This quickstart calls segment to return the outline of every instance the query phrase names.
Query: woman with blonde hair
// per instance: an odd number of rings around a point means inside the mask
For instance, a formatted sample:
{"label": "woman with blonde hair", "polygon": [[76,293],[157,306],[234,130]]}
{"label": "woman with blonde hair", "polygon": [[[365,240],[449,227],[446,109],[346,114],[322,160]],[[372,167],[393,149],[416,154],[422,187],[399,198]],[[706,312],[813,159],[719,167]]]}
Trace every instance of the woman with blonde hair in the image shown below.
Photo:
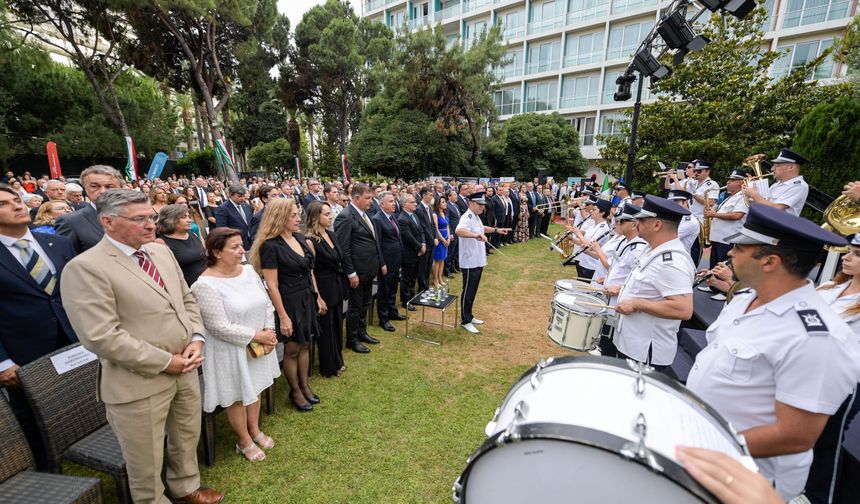
{"label": "woman with blonde hair", "polygon": [[169,204],[168,198],[168,194],[162,187],[154,186],[150,191],[149,196],[150,202],[155,212],[159,212],[163,208]]}
{"label": "woman with blonde hair", "polygon": [[67,203],[60,201],[52,201],[41,205],[38,210],[34,219],[32,231],[50,234],[54,234],[55,230],[54,225],[55,219],[67,213],[72,212]]}
{"label": "woman with blonde hair", "polygon": [[302,412],[311,411],[319,399],[311,390],[308,383],[309,351],[314,334],[318,334],[317,313],[324,314],[326,307],[319,297],[315,278],[313,274],[315,258],[303,235],[299,233],[301,219],[297,205],[293,199],[275,199],[268,204],[262,218],[255,241],[251,249],[249,260],[257,272],[262,274],[276,313],[276,329],[280,339],[285,342],[283,370],[291,389],[289,396],[294,407]]}

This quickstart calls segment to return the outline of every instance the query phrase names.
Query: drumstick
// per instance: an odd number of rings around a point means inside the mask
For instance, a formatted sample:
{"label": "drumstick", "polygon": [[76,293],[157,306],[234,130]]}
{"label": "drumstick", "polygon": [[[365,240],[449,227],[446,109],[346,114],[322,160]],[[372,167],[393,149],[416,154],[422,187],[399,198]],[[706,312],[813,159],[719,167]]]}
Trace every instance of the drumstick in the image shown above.
{"label": "drumstick", "polygon": [[604,290],[603,288],[590,285],[586,284],[582,284],[584,285],[580,285],[576,286],[577,289],[581,288],[587,290],[603,292]]}
{"label": "drumstick", "polygon": [[503,256],[505,255],[496,247],[492,245],[489,241],[485,241],[486,244],[488,245],[497,252]]}
{"label": "drumstick", "polygon": [[600,303],[595,303],[584,301],[577,299],[576,302],[577,305],[581,305],[583,306],[595,308],[599,308],[614,309],[616,305],[608,305]]}

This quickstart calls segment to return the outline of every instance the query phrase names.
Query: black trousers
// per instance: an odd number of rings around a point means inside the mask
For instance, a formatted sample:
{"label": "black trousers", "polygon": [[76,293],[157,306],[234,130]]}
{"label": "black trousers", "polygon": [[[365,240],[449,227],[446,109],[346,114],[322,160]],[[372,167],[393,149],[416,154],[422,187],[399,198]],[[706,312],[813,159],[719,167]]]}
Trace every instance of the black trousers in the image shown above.
{"label": "black trousers", "polygon": [[703,252],[698,236],[694,242],[691,248],[690,253],[695,267],[698,268],[699,263],[701,259],[702,253]]}
{"label": "black trousers", "polygon": [[398,313],[396,305],[396,299],[398,284],[400,280],[401,271],[400,267],[389,271],[385,276],[381,276],[378,281],[377,304],[377,312],[379,320],[379,324],[382,325],[389,321],[390,318]]}
{"label": "black trousers", "polygon": [[551,218],[551,214],[548,213],[542,217],[540,224],[540,232],[545,235],[549,234],[548,233],[548,227],[550,223]]}
{"label": "black trousers", "polygon": [[417,277],[418,291],[421,292],[429,289],[429,280],[431,272],[433,251],[432,241],[430,242],[424,255],[418,257],[418,264]]}
{"label": "black trousers", "polygon": [[482,275],[483,267],[467,268],[462,269],[463,283],[463,288],[460,301],[461,303],[461,319],[463,324],[469,323],[473,318],[472,309]]}
{"label": "black trousers", "polygon": [[577,276],[586,279],[592,279],[595,272],[595,270],[582,267],[579,263],[576,264]]}
{"label": "black trousers", "polygon": [[717,264],[717,263],[725,261],[728,257],[728,253],[731,249],[733,245],[717,242],[712,242],[710,256],[710,268],[714,268]]}
{"label": "black trousers", "polygon": [[541,221],[542,217],[537,212],[529,217],[529,237],[530,239],[538,235]]}
{"label": "black trousers", "polygon": [[455,234],[449,245],[445,262],[444,273],[447,275],[456,272],[459,268],[459,255],[458,251],[459,247],[459,238]]}
{"label": "black trousers", "polygon": [[813,449],[814,458],[808,476],[805,489],[806,496],[814,504],[828,504],[835,501],[830,496],[835,496],[842,470],[844,456],[842,444],[844,432],[845,432],[860,408],[860,398],[856,398],[856,392],[848,396],[835,414],[829,418]]}
{"label": "black trousers", "polygon": [[[404,263],[401,268],[400,283],[400,300],[402,305],[404,305],[415,296],[415,286],[418,268],[418,262],[413,263]],[[420,261],[421,257],[418,258]]]}
{"label": "black trousers", "polygon": [[373,277],[360,278],[358,287],[349,289],[348,311],[346,317],[346,338],[348,347],[354,344],[358,341],[359,335],[367,332],[367,315],[369,307],[372,301],[372,295]]}
{"label": "black trousers", "polygon": [[[652,350],[649,346],[649,351],[646,360],[649,365],[656,371],[663,373],[666,371],[669,366],[667,365],[655,365],[650,363]],[[621,359],[630,359],[635,361],[640,362],[639,360],[628,356],[616,349],[617,357]],[[614,342],[613,345],[614,348]]]}

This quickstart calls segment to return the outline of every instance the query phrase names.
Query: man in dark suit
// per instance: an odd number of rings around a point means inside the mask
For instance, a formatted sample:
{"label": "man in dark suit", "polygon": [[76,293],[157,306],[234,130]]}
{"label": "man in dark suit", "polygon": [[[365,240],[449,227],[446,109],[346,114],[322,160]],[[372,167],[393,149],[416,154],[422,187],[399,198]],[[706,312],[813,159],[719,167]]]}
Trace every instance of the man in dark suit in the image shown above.
{"label": "man in dark suit", "polygon": [[429,187],[423,187],[419,192],[420,201],[415,212],[423,232],[424,241],[427,245],[427,253],[423,255],[419,258],[417,275],[418,288],[419,292],[429,289],[429,278],[431,273],[432,263],[433,248],[436,244],[436,227],[432,216],[434,195],[433,188]]}
{"label": "man in dark suit", "polygon": [[351,203],[339,214],[334,224],[337,241],[341,248],[344,270],[349,280],[349,294],[348,309],[346,317],[347,347],[358,353],[366,353],[370,351],[363,343],[375,344],[380,341],[367,334],[367,313],[372,301],[372,289],[373,281],[381,271],[383,277],[387,272],[377,237],[377,233],[367,212],[371,205],[372,193],[366,184],[358,183],[353,186]]}
{"label": "man in dark suit", "polygon": [[[507,189],[503,187],[500,187],[492,198],[493,202],[493,211],[495,219],[496,227],[505,228],[510,228],[510,215],[511,208],[506,197]],[[490,237],[490,241],[494,247],[498,248],[501,244],[502,235],[494,232]]]}
{"label": "man in dark suit", "polygon": [[251,207],[245,201],[245,196],[249,190],[242,185],[236,184],[230,186],[228,192],[228,200],[224,202],[214,210],[216,221],[215,227],[227,227],[239,230],[242,234],[243,246],[246,251],[250,250],[251,246],[250,223],[253,216]]}
{"label": "man in dark suit", "polygon": [[[544,212],[541,217],[540,228],[539,230],[541,234],[546,235],[548,234],[548,227],[550,223],[553,213],[553,207],[551,206],[544,210]],[[543,196],[542,203],[544,203],[552,205],[555,201],[551,193],[551,189],[548,187],[543,190]]]}
{"label": "man in dark suit", "polygon": [[[511,201],[513,209],[512,227],[515,229],[519,220],[522,202],[520,200],[518,187],[516,185],[512,185],[509,189],[508,196]],[[506,237],[507,243],[513,243],[514,239],[515,233],[509,233]]]}
{"label": "man in dark suit", "polygon": [[458,188],[457,205],[460,211],[460,215],[465,214],[469,207],[466,198],[468,197],[470,190],[469,184],[465,183],[459,183]]}
{"label": "man in dark suit", "polygon": [[459,207],[457,203],[458,194],[453,190],[448,190],[447,197],[448,201],[447,208],[447,215],[451,232],[450,239],[445,266],[444,274],[449,277],[459,271],[458,250],[458,246],[459,240],[455,233],[454,233],[462,215]]}
{"label": "man in dark suit", "polygon": [[69,239],[75,252],[79,254],[87,250],[100,242],[104,234],[104,230],[98,220],[94,202],[108,189],[116,189],[122,187],[122,175],[112,167],[104,165],[94,165],[85,169],[80,176],[90,202],[81,210],[59,216],[55,223],[56,233]]}
{"label": "man in dark suit", "polygon": [[303,208],[307,209],[310,203],[316,201],[324,201],[322,196],[320,194],[321,185],[319,181],[312,179],[308,181],[308,195],[303,199],[301,203]]}
{"label": "man in dark suit", "polygon": [[258,190],[258,196],[263,206],[261,209],[252,216],[249,226],[249,231],[251,242],[255,240],[260,223],[267,204],[273,198],[278,198],[280,195],[280,191],[276,187],[269,185],[263,185]]}
{"label": "man in dark suit", "polygon": [[[403,249],[403,260],[400,284],[400,297],[401,305],[408,308],[407,303],[415,294],[415,285],[419,260],[428,253],[423,230],[415,214],[416,208],[415,196],[405,194],[401,200],[402,213],[398,216],[398,221]],[[414,306],[410,310],[415,311]]]}
{"label": "man in dark suit", "polygon": [[534,238],[538,233],[540,224],[542,217],[539,210],[534,209],[542,203],[542,196],[532,183],[528,183],[526,196],[529,215],[529,239]]}
{"label": "man in dark suit", "polygon": [[38,467],[44,469],[46,465],[45,453],[32,411],[19,385],[16,374],[17,368],[78,340],[64,311],[60,294],[59,283],[64,265],[75,256],[70,240],[62,236],[31,232],[28,228],[30,221],[26,206],[15,191],[7,187],[0,187],[0,288],[3,298],[0,309],[0,384],[8,392],[10,404],[19,421],[34,452]]}
{"label": "man in dark suit", "polygon": [[384,265],[387,269],[387,273],[378,279],[377,310],[380,327],[389,332],[396,331],[390,320],[405,320],[404,316],[398,313],[396,305],[396,297],[403,258],[403,250],[400,230],[396,220],[394,198],[392,193],[385,191],[379,195],[380,211],[371,218],[376,227]]}

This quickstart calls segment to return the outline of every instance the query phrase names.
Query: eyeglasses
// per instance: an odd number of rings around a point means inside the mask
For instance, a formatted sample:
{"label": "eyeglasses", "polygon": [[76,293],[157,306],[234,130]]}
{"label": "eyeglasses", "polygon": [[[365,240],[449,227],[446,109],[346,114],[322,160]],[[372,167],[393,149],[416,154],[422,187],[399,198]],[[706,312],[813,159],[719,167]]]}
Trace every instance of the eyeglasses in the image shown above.
{"label": "eyeglasses", "polygon": [[148,222],[156,223],[159,217],[159,214],[155,213],[149,216],[139,216],[131,218],[121,215],[115,215],[115,217],[123,218],[129,221],[138,226],[146,224]]}

